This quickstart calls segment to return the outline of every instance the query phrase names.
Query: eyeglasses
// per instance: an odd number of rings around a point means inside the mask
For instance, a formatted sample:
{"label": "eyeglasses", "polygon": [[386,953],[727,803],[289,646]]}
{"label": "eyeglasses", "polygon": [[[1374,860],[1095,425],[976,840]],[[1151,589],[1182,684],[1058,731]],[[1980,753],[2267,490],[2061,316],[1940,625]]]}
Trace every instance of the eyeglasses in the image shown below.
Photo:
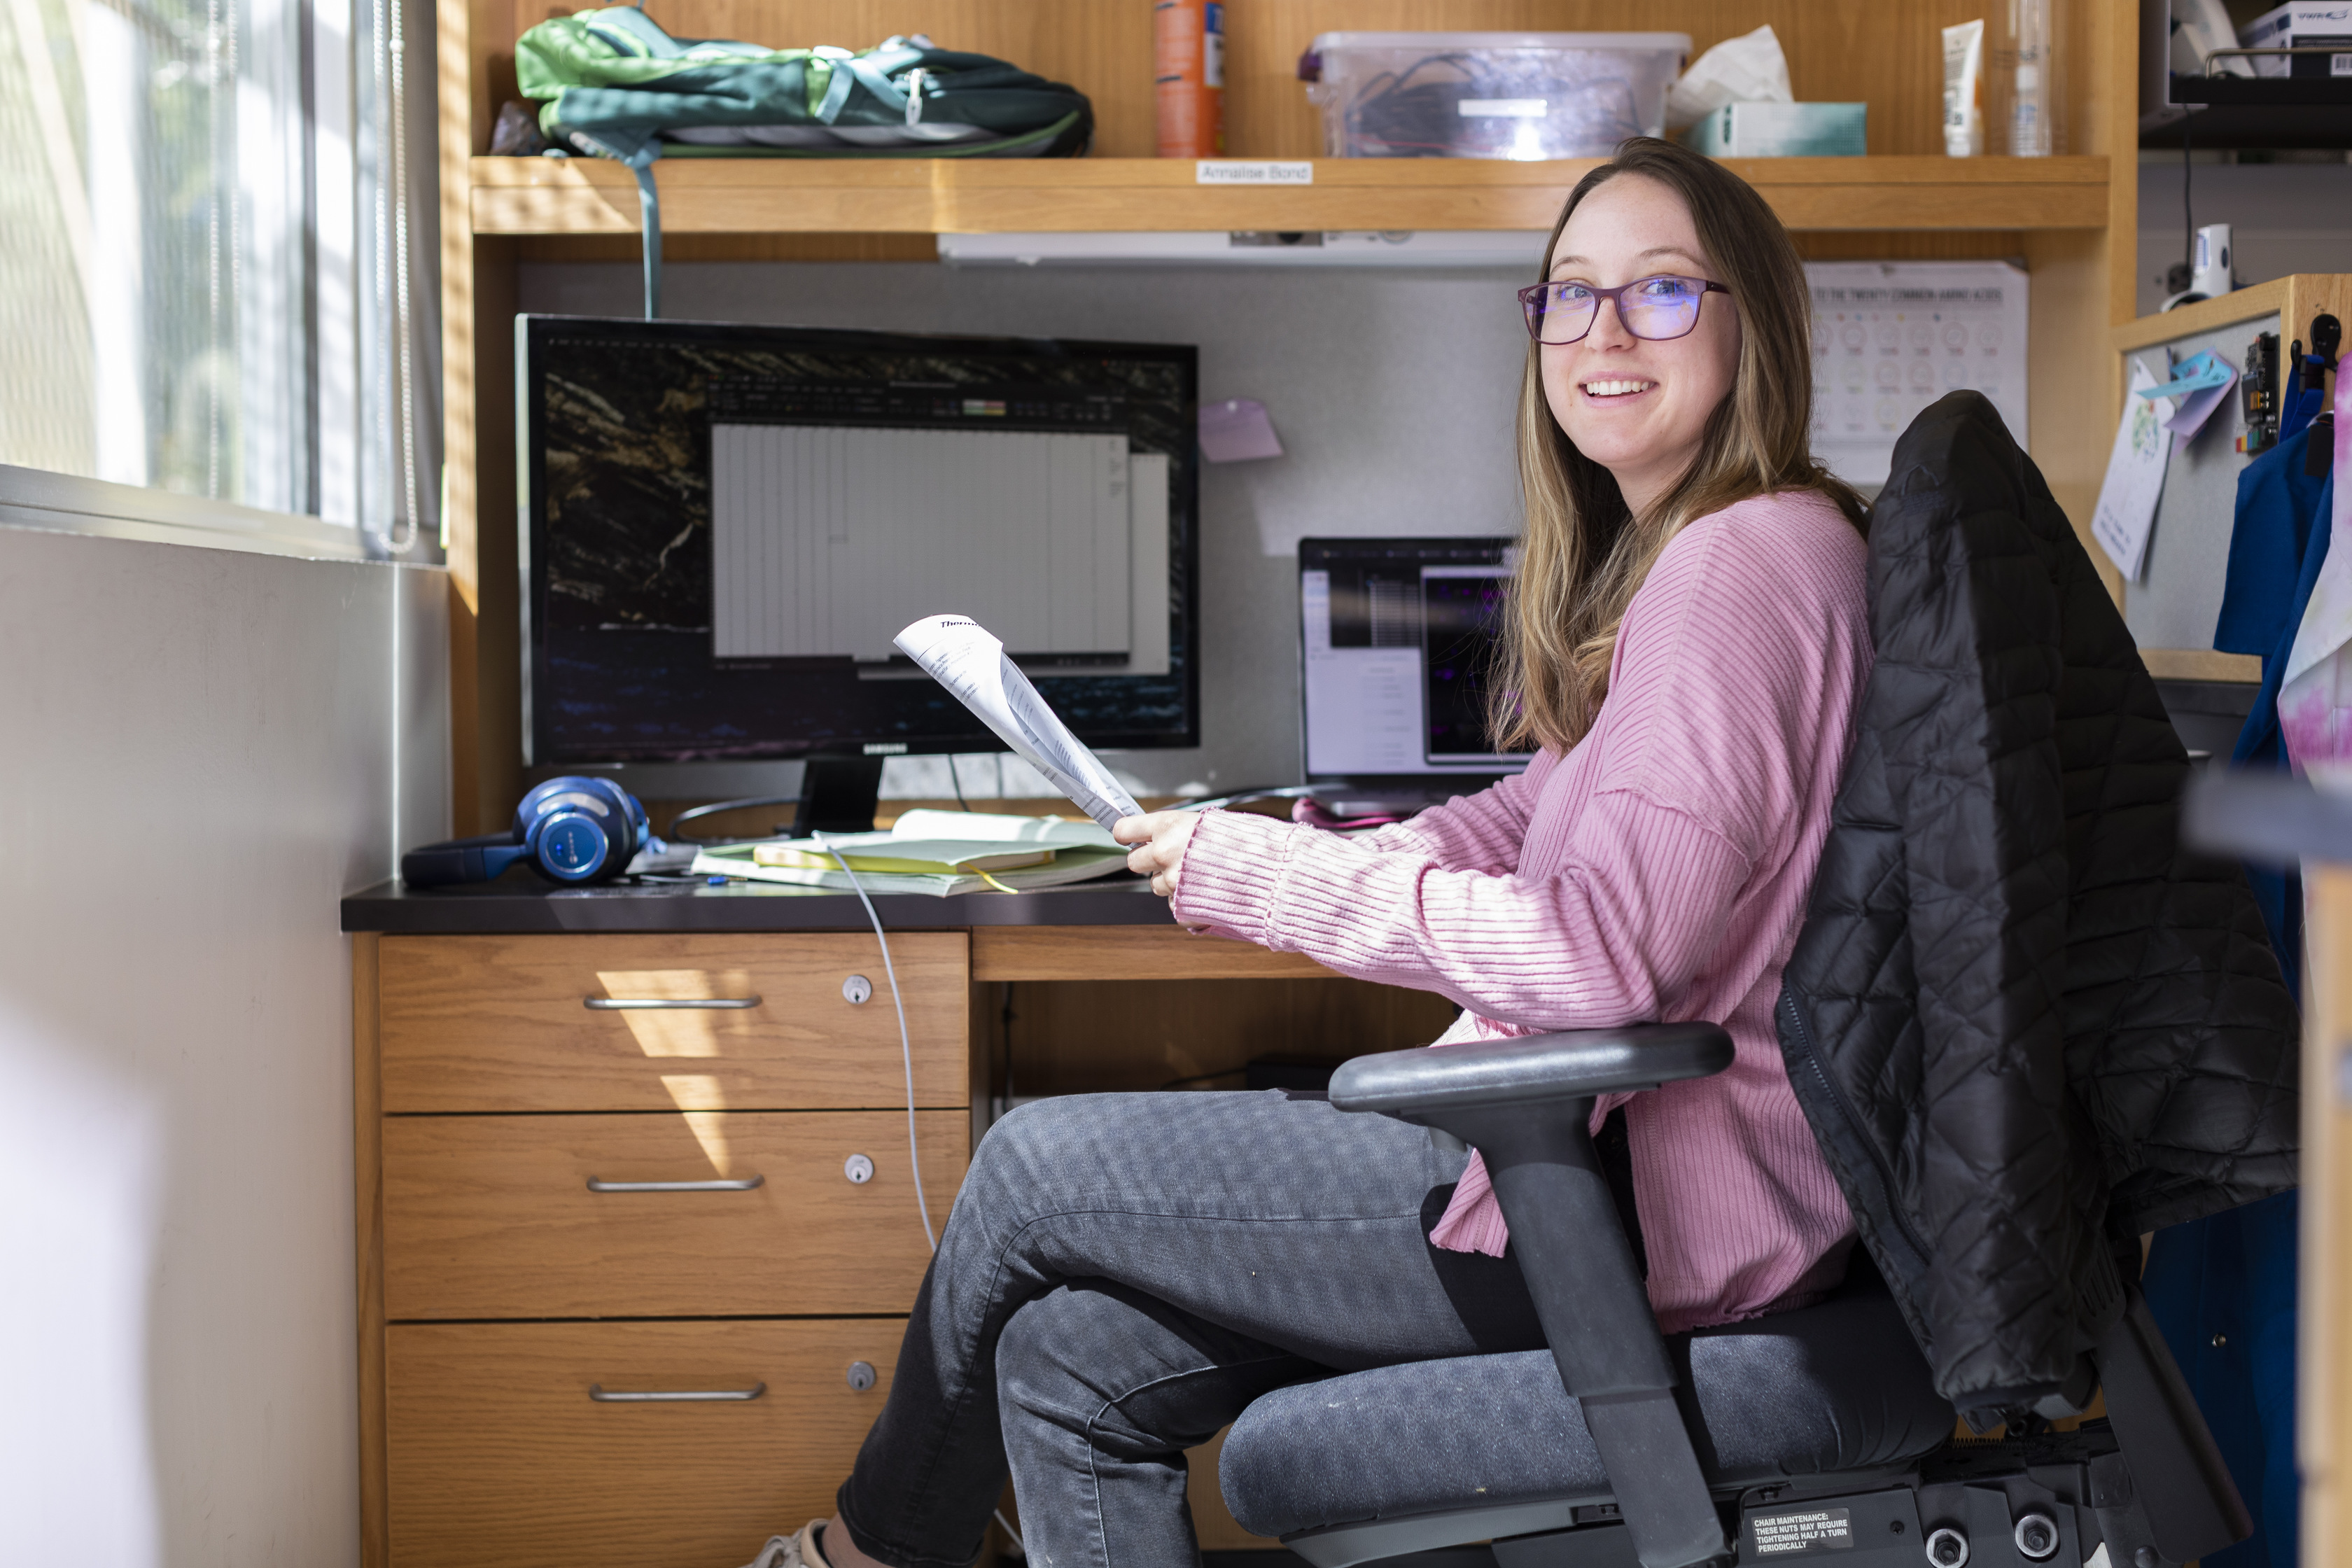
{"label": "eyeglasses", "polygon": [[1637,279],[1610,289],[1578,282],[1544,282],[1517,290],[1530,336],[1541,344],[1564,345],[1580,342],[1592,330],[1601,300],[1614,300],[1621,323],[1634,337],[1649,341],[1668,341],[1686,335],[1696,326],[1702,297],[1708,292],[1731,292],[1723,284],[1697,278],[1664,275]]}

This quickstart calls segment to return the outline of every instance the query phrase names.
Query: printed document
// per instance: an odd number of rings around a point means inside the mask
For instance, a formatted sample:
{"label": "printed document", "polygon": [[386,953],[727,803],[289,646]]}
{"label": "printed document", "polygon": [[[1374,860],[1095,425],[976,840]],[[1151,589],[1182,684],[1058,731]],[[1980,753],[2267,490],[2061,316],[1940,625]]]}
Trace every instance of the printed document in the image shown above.
{"label": "printed document", "polygon": [[950,615],[925,617],[908,626],[894,639],[896,646],[982,720],[1008,747],[1040,772],[1105,830],[1123,817],[1141,815],[1141,808],[1093,753],[1071,733],[1025,677],[1004,654],[1003,644],[971,618]]}

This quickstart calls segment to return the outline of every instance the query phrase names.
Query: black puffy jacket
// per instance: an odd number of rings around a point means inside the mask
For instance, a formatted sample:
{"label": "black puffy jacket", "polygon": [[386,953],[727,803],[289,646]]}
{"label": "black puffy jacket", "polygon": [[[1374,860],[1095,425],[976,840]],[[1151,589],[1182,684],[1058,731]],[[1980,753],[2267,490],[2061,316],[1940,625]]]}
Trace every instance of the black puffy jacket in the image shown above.
{"label": "black puffy jacket", "polygon": [[2133,640],[2068,521],[1986,400],[1962,392],[1933,405],[1904,435],[1870,522],[1870,621],[1876,649],[1804,929],[1784,976],[1779,1030],[1793,1088],[1947,1398],[1979,1420],[2084,1387],[2086,1351],[2121,1307],[2118,1242],[2286,1189],[2297,1182],[2297,1017],[2241,870],[2183,852],[2176,824],[2189,762]]}

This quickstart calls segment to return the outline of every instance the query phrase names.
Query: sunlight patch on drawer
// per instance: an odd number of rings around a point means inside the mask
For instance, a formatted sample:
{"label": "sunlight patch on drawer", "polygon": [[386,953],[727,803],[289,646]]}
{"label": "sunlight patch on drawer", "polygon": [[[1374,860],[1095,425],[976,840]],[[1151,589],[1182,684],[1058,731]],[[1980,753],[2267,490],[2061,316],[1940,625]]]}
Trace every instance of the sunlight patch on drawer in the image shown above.
{"label": "sunlight patch on drawer", "polygon": [[706,1075],[665,1075],[660,1079],[663,1086],[681,1111],[725,1111],[727,1104],[723,1085],[718,1077]]}
{"label": "sunlight patch on drawer", "polygon": [[[731,1178],[737,1173],[731,1169],[731,1158],[723,1113],[717,1110],[686,1110],[682,1104],[683,1118],[698,1141],[717,1176],[723,1179]],[[700,1079],[702,1083],[709,1085],[712,1096],[717,1098],[716,1079]]]}
{"label": "sunlight patch on drawer", "polygon": [[[644,1056],[659,1058],[711,1058],[724,1055],[722,1035],[742,1029],[749,1012],[647,1008],[620,1014]],[[668,1001],[702,1001],[745,998],[755,994],[748,972],[692,969],[598,973],[606,997]]]}

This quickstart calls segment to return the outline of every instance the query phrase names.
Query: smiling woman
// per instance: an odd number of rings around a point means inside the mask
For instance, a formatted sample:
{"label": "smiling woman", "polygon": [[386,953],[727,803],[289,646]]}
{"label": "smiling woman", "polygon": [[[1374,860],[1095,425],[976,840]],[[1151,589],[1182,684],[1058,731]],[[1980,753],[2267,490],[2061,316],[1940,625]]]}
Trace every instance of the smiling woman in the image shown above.
{"label": "smiling woman", "polygon": [[1520,470],[1528,511],[1511,621],[1495,728],[1511,740],[1566,749],[1585,733],[1606,694],[1619,626],[1664,547],[1689,523],[1752,496],[1809,489],[1832,500],[1859,531],[1865,525],[1863,501],[1810,455],[1809,295],[1794,245],[1760,195],[1720,164],[1665,142],[1641,140],[1588,175],[1571,191],[1548,247],[1545,282],[1522,293],[1531,335],[1519,412]]}
{"label": "smiling woman", "polygon": [[[1340,973],[1442,994],[1466,1009],[1438,1045],[1652,1020],[1720,1023],[1736,1053],[1725,1072],[1632,1097],[1622,1110],[1650,1306],[1666,1333],[1816,1303],[1844,1274],[1854,1221],[1791,1091],[1771,1023],[1870,665],[1860,501],[1810,458],[1808,297],[1790,242],[1754,192],[1713,163],[1657,141],[1635,141],[1575,189],[1525,307],[1532,336],[1518,419],[1528,512],[1504,720],[1540,744],[1525,773],[1361,837],[1227,810],[1129,816],[1114,831],[1182,924],[1308,956]],[[1414,1126],[1276,1093],[1067,1096],[1024,1106],[996,1123],[976,1152],[912,1315],[887,1398],[828,1520],[771,1541],[753,1568],[921,1568],[971,1560],[1010,1463],[1032,1562],[1192,1563],[1181,1455],[1269,1389],[1343,1370],[1546,1344],[1481,1154],[1433,1145]]]}

